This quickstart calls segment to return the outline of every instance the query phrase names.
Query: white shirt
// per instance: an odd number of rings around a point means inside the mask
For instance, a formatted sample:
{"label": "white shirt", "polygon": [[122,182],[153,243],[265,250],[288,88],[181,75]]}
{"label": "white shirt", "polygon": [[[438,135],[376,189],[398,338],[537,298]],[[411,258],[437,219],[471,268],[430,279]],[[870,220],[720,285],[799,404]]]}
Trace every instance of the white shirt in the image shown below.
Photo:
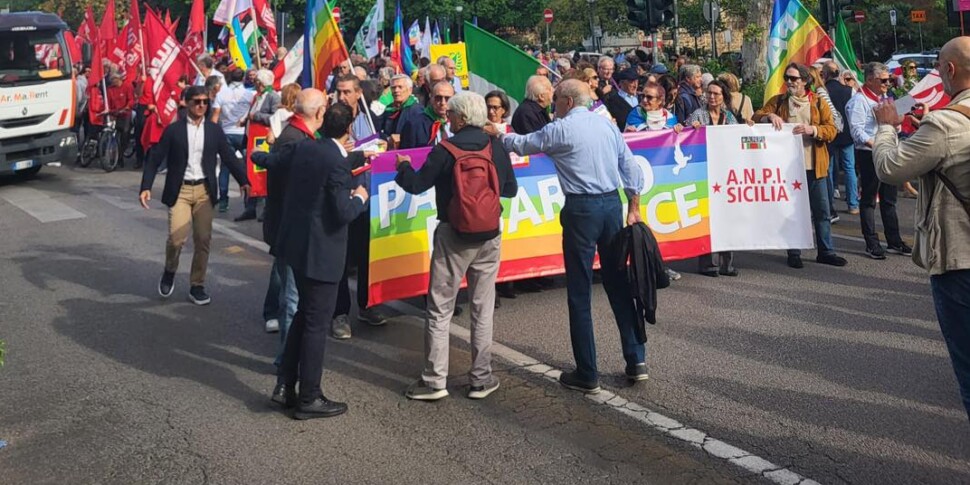
{"label": "white shirt", "polygon": [[457,76],[455,76],[451,81],[451,83],[454,88],[456,94],[462,92],[463,90],[461,79]]}
{"label": "white shirt", "polygon": [[[213,68],[208,76],[216,76],[220,78],[222,86],[225,87],[226,83],[225,76],[219,71]],[[194,84],[200,86],[205,86],[206,77],[200,73],[197,76]]]}
{"label": "white shirt", "polygon": [[187,125],[188,155],[186,169],[184,175],[183,180],[188,181],[194,181],[204,179],[205,175],[202,168],[202,159],[203,155],[205,124],[203,119],[197,125],[192,122],[191,118],[187,118]]}
{"label": "white shirt", "polygon": [[[866,151],[872,150],[866,143],[872,139],[873,142],[878,126],[874,113],[877,103],[869,98],[860,90],[853,95],[846,107],[846,113],[849,119],[849,126],[851,135],[856,149]],[[881,98],[886,99],[885,94]]]}
{"label": "white shirt", "polygon": [[233,83],[228,86],[224,86],[217,95],[217,104],[220,108],[219,122],[226,134],[232,134],[241,135],[245,134],[245,126],[238,126],[238,122],[248,116],[255,95],[254,91],[247,90],[242,83]]}

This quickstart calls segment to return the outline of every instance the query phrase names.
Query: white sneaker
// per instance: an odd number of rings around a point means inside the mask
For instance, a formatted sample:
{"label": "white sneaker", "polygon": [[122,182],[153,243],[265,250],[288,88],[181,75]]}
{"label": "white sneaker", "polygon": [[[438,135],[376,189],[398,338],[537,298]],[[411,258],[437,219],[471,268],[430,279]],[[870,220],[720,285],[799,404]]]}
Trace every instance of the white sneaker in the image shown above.
{"label": "white sneaker", "polygon": [[265,329],[266,333],[274,333],[279,332],[280,328],[278,319],[270,319],[265,322]]}

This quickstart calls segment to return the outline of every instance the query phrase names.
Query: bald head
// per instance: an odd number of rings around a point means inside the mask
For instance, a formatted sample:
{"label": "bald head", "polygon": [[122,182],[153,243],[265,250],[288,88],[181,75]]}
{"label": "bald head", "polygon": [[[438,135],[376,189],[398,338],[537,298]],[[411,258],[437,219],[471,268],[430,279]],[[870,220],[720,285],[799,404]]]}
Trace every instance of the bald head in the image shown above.
{"label": "bald head", "polygon": [[323,118],[326,110],[327,98],[323,92],[314,88],[305,88],[296,96],[295,113],[300,116],[311,130],[315,131],[319,129],[322,124]]}
{"label": "bald head", "polygon": [[948,95],[953,96],[961,91],[970,88],[970,37],[961,36],[951,40],[944,45],[939,54],[939,72],[943,82],[945,91]]}

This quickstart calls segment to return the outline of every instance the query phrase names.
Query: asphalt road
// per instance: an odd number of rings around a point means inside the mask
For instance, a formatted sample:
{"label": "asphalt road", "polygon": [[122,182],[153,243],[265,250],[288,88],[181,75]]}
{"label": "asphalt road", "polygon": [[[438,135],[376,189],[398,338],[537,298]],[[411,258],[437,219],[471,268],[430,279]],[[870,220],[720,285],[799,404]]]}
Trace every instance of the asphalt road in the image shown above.
{"label": "asphalt road", "polygon": [[[465,342],[453,338],[451,398],[432,404],[406,401],[402,393],[421,370],[422,326],[414,300],[387,310],[396,316],[383,329],[355,325],[351,341],[328,341],[324,392],[330,397],[350,403],[350,413],[334,419],[296,422],[268,404],[278,337],[262,332],[261,307],[271,260],[246,240],[261,236],[257,222],[231,223],[241,206],[237,199],[217,223],[227,229],[214,235],[207,284],[214,303],[199,309],[185,300],[190,249],[185,251],[173,299],[161,300],[154,291],[163,261],[166,214],[156,200],[154,211],[140,210],[135,199],[139,175],[130,171],[113,172],[47,167],[32,181],[0,181],[0,339],[7,340],[7,364],[0,371],[0,447],[0,483],[414,483],[762,483],[768,480],[506,361],[497,359],[502,388],[481,403],[465,399],[462,386],[469,359]],[[625,383],[617,334],[602,289],[594,292],[594,314],[604,388],[618,395],[819,483],[970,483],[970,430],[935,318],[925,274],[904,256],[876,262],[864,258],[861,241],[838,238],[835,243],[850,262],[846,268],[820,267],[807,252],[804,270],[785,267],[783,252],[737,254],[741,277],[712,279],[692,274],[693,261],[672,264],[686,276],[661,294],[658,325],[650,330],[648,357],[651,380],[632,387]],[[555,288],[506,300],[496,315],[495,341],[557,369],[572,368],[562,281]],[[835,232],[857,238],[859,222],[844,215]],[[900,208],[904,228],[911,228],[913,201],[903,200]],[[465,315],[454,322],[467,327]]]}

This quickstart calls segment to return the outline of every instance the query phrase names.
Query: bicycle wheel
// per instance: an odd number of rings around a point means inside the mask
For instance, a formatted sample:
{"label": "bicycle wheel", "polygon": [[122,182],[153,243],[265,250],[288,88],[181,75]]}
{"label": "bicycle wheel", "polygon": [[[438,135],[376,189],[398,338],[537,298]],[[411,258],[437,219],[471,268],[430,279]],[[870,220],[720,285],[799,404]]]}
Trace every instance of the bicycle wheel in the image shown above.
{"label": "bicycle wheel", "polygon": [[81,148],[80,156],[78,161],[78,165],[83,168],[88,167],[98,155],[98,140],[93,138],[87,138]]}
{"label": "bicycle wheel", "polygon": [[117,168],[120,155],[116,133],[112,130],[104,130],[99,141],[101,154],[101,163],[102,167],[105,172],[112,172]]}

